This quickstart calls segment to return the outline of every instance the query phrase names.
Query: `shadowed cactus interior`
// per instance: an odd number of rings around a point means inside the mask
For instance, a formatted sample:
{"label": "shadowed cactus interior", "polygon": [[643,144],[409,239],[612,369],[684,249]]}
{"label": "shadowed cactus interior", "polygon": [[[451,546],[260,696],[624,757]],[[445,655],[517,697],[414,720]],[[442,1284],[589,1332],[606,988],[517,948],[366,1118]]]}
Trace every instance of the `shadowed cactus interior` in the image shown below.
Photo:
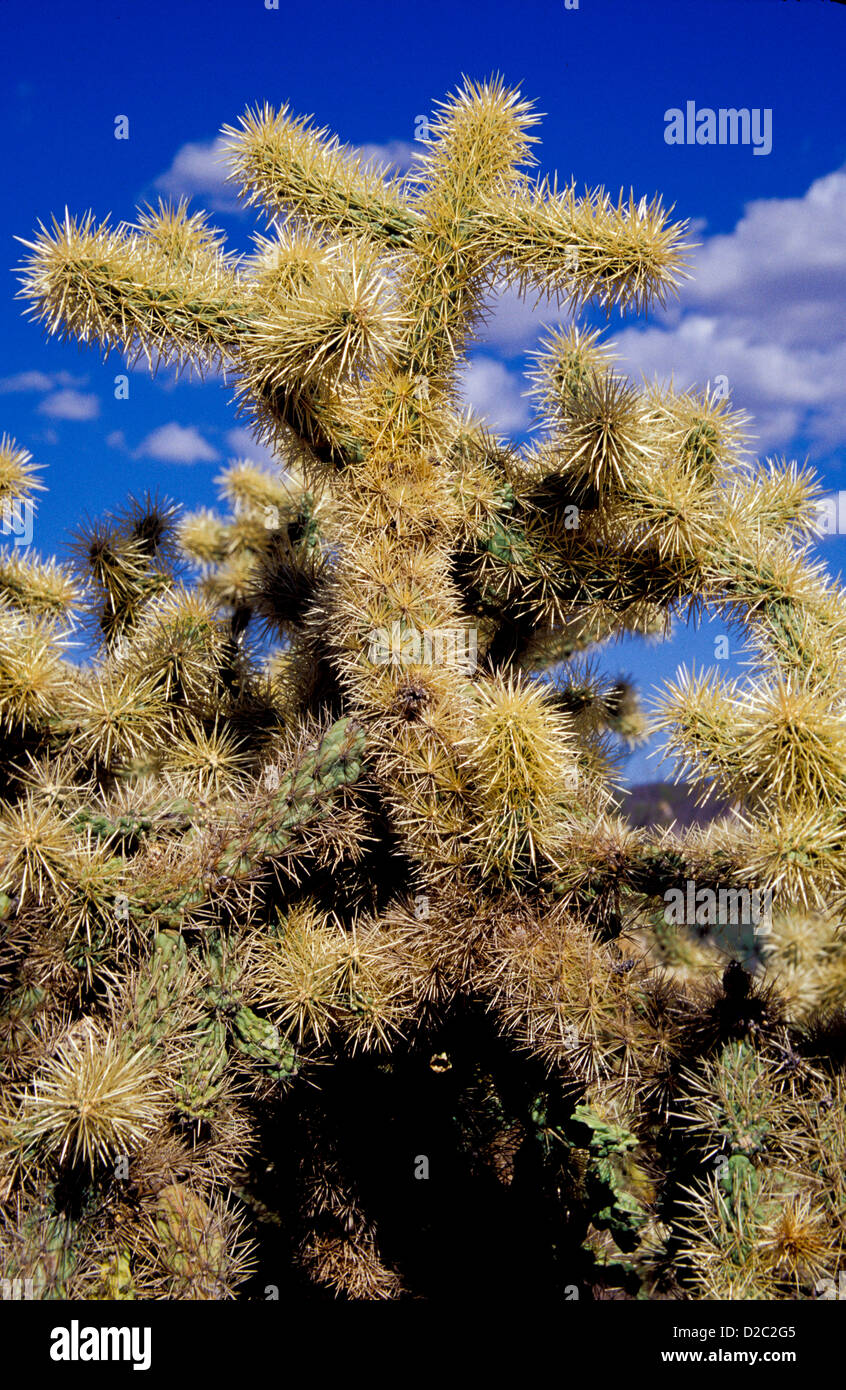
{"label": "shadowed cactus interior", "polygon": [[[410,175],[391,178],[286,109],[250,111],[226,133],[233,182],[270,223],[244,258],[185,205],[145,209],[132,226],[66,216],[29,241],[20,294],[51,333],[192,371],[221,367],[277,471],[237,461],[220,478],[221,509],[188,514],[147,495],[81,529],[68,567],[8,547],[0,560],[0,1057],[0,1267],[47,1298],[266,1298],[268,1288],[303,1297],[446,1299],[507,1288],[582,1297],[810,1299],[840,1271],[846,1226],[846,954],[839,924],[846,893],[844,595],[809,558],[820,490],[795,464],[749,460],[742,415],[714,396],[628,381],[597,331],[574,323],[544,340],[531,377],[537,427],[528,447],[497,437],[459,403],[461,364],[495,292],[509,284],[532,299],[642,311],[676,293],[685,272],[685,232],[657,201],[562,187],[533,175],[533,108],[499,81],[466,85],[443,105]],[[710,608],[737,628],[752,658],[748,680],[693,674],[667,690],[648,720],[627,683],[599,671],[602,642],[621,632],[666,636],[672,617]],[[687,781],[732,809],[684,835],[628,828],[615,784],[617,751],[645,734],[661,727]],[[6,437],[0,445],[0,503],[30,507],[37,482],[29,454]],[[703,894],[767,902],[766,921],[698,915]],[[82,623],[94,655],[81,665],[69,644]],[[698,911],[668,920],[668,895],[691,901]]]}

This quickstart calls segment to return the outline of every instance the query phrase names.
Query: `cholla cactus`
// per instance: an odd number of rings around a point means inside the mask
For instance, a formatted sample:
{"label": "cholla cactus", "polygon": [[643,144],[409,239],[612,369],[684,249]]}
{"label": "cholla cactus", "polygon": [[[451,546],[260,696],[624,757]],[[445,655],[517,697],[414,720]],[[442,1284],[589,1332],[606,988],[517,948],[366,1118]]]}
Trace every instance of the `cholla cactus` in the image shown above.
{"label": "cholla cactus", "polygon": [[[517,93],[496,82],[466,86],[443,105],[412,175],[391,179],[287,111],[255,110],[226,132],[233,180],[273,224],[248,258],[232,257],[203,217],[167,205],[116,228],[66,216],[31,242],[21,293],[50,331],[189,369],[224,366],[278,473],[238,461],[219,480],[228,512],[186,515],[147,497],[79,534],[76,572],[15,556],[0,564],[0,724],[3,742],[0,924],[2,1265],[49,1297],[262,1297],[269,1284],[293,1296],[317,1285],[347,1299],[443,1298],[467,1286],[581,1290],[581,1297],[811,1298],[843,1263],[846,1154],[843,1095],[846,748],[843,594],[807,559],[819,490],[796,466],[747,461],[743,418],[721,399],[628,382],[597,332],[574,326],[550,335],[536,357],[537,443],[518,449],[458,404],[459,370],[492,291],[504,284],[566,304],[644,310],[675,292],[684,272],[684,231],[657,202],[563,189],[531,175],[534,114]],[[723,797],[731,812],[686,836],[627,828],[614,787],[615,745],[639,739],[647,724],[627,683],[601,677],[592,653],[618,631],[661,636],[673,615],[708,605],[746,637],[756,669],[745,683],[694,675],[668,690],[653,717],[692,785]],[[0,495],[18,499],[34,486],[28,457],[7,440],[0,446]],[[74,622],[88,619],[99,649],[87,667],[72,663],[66,645]],[[721,898],[747,904],[726,927]]]}

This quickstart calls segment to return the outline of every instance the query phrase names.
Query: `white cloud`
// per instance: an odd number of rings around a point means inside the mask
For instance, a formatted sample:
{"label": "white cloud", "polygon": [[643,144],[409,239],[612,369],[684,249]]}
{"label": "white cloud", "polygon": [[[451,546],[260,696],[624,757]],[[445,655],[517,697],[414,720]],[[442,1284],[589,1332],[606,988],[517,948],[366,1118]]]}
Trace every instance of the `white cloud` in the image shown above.
{"label": "white cloud", "polygon": [[[169,167],[153,181],[153,187],[163,194],[173,197],[196,197],[208,210],[230,213],[246,211],[238,199],[236,185],[225,181],[229,170],[224,136],[218,136],[204,141],[188,142],[178,149]],[[405,173],[412,169],[415,150],[420,149],[413,142],[393,140],[382,144],[368,143],[358,148],[362,157],[383,167],[387,173]]]}
{"label": "white cloud", "polygon": [[[763,450],[785,446],[806,424],[818,439],[835,424],[835,417],[842,414],[839,399],[846,374],[846,339],[832,350],[805,348],[800,352],[772,337],[768,340],[734,320],[730,314],[701,315],[693,313],[683,318],[676,328],[627,329],[614,340],[626,369],[668,381],[672,378],[677,389],[714,384],[716,376],[725,376],[735,404],[751,412],[756,446]],[[837,438],[839,427],[832,430],[832,443]]]}
{"label": "white cloud", "polygon": [[154,181],[154,185],[159,191],[175,197],[196,196],[211,210],[229,212],[240,210],[234,186],[225,182],[228,168],[224,155],[225,145],[223,136],[211,140],[187,143],[178,150],[169,168]]}
{"label": "white cloud", "polygon": [[47,396],[41,402],[38,408],[39,412],[52,418],[76,421],[85,421],[97,418],[100,411],[99,399],[96,395],[82,393],[72,389],[64,389]]}
{"label": "white cloud", "polygon": [[502,432],[513,432],[525,429],[529,418],[528,402],[520,396],[525,387],[525,381],[520,374],[510,372],[504,364],[489,357],[477,355],[468,360],[462,375],[462,392],[465,399],[475,412],[486,420],[490,428]]}
{"label": "white cloud", "polygon": [[124,451],[127,449],[127,441],[123,430],[116,430],[109,433],[106,437],[105,442],[108,447]]}
{"label": "white cloud", "polygon": [[846,220],[846,172],[844,168],[815,181],[801,197],[758,200],[749,204],[732,232],[704,239],[677,302],[648,327],[626,327],[615,339],[625,370],[674,379],[676,387],[701,386],[721,375],[727,376],[733,403],[752,414],[756,448],[763,452],[785,449],[798,434],[807,437],[814,456],[846,439],[846,326],[842,309],[846,288],[846,242],[841,231]]}
{"label": "white cloud", "polygon": [[400,172],[404,173],[414,169],[414,155],[423,148],[402,140],[394,140],[381,144],[368,144],[358,147],[364,160],[372,161],[391,173]]}
{"label": "white cloud", "polygon": [[244,428],[234,428],[224,435],[228,451],[231,456],[252,461],[278,470],[281,466],[279,461],[268,447],[255,441],[250,431]]}
{"label": "white cloud", "polygon": [[33,370],[22,372],[7,378],[0,380],[0,394],[19,393],[34,391],[43,392],[53,389],[53,381],[51,377],[39,371]]}
{"label": "white cloud", "polygon": [[36,370],[28,370],[0,380],[0,394],[36,392],[46,392],[66,387],[73,387],[87,384],[88,377],[76,377],[64,371],[49,374]]}
{"label": "white cloud", "polygon": [[[225,181],[229,168],[226,157],[224,136],[219,136],[209,140],[186,143],[178,149],[169,167],[153,181],[153,186],[162,193],[177,198],[184,196],[195,197],[210,210],[230,213],[244,211],[244,207],[238,200],[236,186]],[[408,172],[413,166],[413,158],[416,147],[412,142],[393,140],[382,144],[366,144],[360,147],[361,157],[382,166],[387,173]]]}
{"label": "white cloud", "polygon": [[[752,415],[753,446],[762,453],[791,448],[801,438],[815,457],[846,439],[846,327],[842,307],[846,294],[846,167],[816,180],[800,197],[757,200],[748,204],[732,232],[708,237],[705,219],[692,218],[691,236],[702,244],[693,252],[692,279],[682,283],[679,297],[648,321],[624,323],[614,340],[622,369],[634,376],[673,378],[676,388],[701,387],[725,375],[734,405]],[[466,398],[500,429],[524,429],[528,418],[527,403],[519,398],[523,383],[494,356],[513,357],[537,345],[544,329],[569,321],[570,311],[548,301],[522,300],[515,289],[497,288],[490,297],[486,322],[480,328],[476,346],[482,349],[465,368]],[[220,140],[183,146],[159,185],[167,190],[223,197],[223,170]],[[362,146],[363,156],[407,170],[416,146],[406,140]],[[255,458],[258,450],[248,436],[230,447]]]}
{"label": "white cloud", "polygon": [[[749,204],[732,232],[708,237],[704,218],[691,219],[691,239],[702,243],[693,254],[692,279],[683,282],[678,299],[647,322],[625,324],[613,338],[622,369],[635,376],[673,380],[677,388],[701,387],[725,375],[734,405],[751,414],[750,445],[761,453],[787,450],[798,435],[807,439],[812,457],[846,440],[846,322],[842,308],[846,294],[846,167],[815,181],[801,197],[759,200]],[[511,357],[537,346],[545,330],[570,321],[570,310],[547,300],[522,299],[516,289],[498,288],[489,297],[487,317],[475,340],[484,351]],[[481,408],[518,428],[525,424],[526,408],[518,399],[518,379],[505,371],[497,376],[490,358],[482,357],[467,373],[468,390]]]}
{"label": "white cloud", "polygon": [[489,296],[483,325],[479,330],[477,340],[482,346],[498,348],[510,357],[536,345],[544,330],[557,327],[573,318],[567,306],[559,307],[555,301],[544,298],[540,300],[530,294],[523,299],[516,288],[503,286],[494,290]]}
{"label": "white cloud", "polygon": [[217,451],[207,442],[194,426],[184,427],[175,422],[171,422],[151,432],[141,443],[135,451],[135,457],[147,457],[161,462],[190,465],[198,462],[215,461],[220,457]]}

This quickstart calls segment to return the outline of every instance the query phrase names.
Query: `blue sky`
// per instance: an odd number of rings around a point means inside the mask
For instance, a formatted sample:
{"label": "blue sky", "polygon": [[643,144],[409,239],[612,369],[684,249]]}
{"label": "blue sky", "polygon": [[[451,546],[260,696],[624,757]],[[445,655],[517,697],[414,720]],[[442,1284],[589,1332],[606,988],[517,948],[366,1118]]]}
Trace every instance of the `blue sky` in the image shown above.
{"label": "blue sky", "polygon": [[[608,324],[625,368],[635,377],[674,374],[678,386],[727,378],[734,404],[755,416],[760,454],[809,459],[832,492],[846,487],[846,314],[846,123],[842,119],[842,78],[846,57],[846,5],[815,0],[581,0],[576,10],[557,0],[388,3],[293,5],[268,10],[264,0],[113,0],[36,4],[6,0],[0,15],[0,107],[8,168],[0,199],[0,258],[11,273],[24,251],[14,240],[65,208],[130,221],[138,202],[185,191],[245,251],[260,222],[237,209],[215,157],[216,134],[252,103],[289,103],[351,143],[407,163],[420,118],[466,74],[478,79],[499,71],[545,112],[537,152],[542,172],[648,195],[658,192],[696,227],[695,278],[666,313]],[[23,316],[10,272],[0,291],[0,425],[44,463],[47,492],[36,517],[34,545],[44,554],[63,554],[75,521],[119,504],[129,490],[158,489],[190,507],[214,501],[214,476],[231,456],[259,456],[235,417],[228,386],[131,373],[129,400],[113,398],[122,359],[48,339]],[[556,320],[554,308],[532,312],[506,294],[468,365],[467,397],[503,429],[521,435],[529,424],[520,373],[543,323]],[[772,151],[762,156],[748,146],[667,145],[664,112],[690,101],[701,107],[742,107],[772,111]],[[633,641],[605,651],[601,664],[612,674],[630,673],[647,689],[673,674],[681,661],[712,664],[719,622],[656,647]],[[830,537],[818,548],[834,573],[844,565],[846,538]],[[656,766],[638,754],[627,769],[633,781],[654,777]],[[113,138],[118,115],[129,118],[129,140]],[[739,670],[743,653],[734,641],[727,666]]]}

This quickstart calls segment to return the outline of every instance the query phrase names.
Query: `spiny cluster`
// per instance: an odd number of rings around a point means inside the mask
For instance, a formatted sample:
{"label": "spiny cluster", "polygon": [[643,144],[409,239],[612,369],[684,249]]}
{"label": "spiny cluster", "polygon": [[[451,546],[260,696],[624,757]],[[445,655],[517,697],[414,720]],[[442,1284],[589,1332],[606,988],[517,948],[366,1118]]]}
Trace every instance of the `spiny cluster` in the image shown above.
{"label": "spiny cluster", "polygon": [[[288,110],[255,109],[226,131],[233,181],[272,224],[247,257],[233,256],[202,215],[163,204],[118,227],[66,216],[30,243],[21,294],[51,332],[193,370],[222,365],[278,472],[236,460],[219,479],[223,508],[187,514],[149,495],[79,530],[70,567],[9,549],[0,563],[0,1001],[0,1265],[48,1298],[249,1298],[270,1283],[297,1297],[316,1285],[348,1299],[447,1298],[464,1287],[583,1288],[595,1297],[808,1298],[841,1267],[844,1241],[844,952],[839,921],[846,891],[843,595],[808,558],[819,493],[813,476],[789,463],[748,461],[745,416],[714,396],[626,379],[598,333],[573,323],[543,341],[532,376],[537,442],[521,448],[495,435],[458,400],[459,368],[495,291],[506,284],[558,304],[644,310],[674,293],[684,272],[684,231],[656,201],[564,188],[532,175],[533,108],[498,80],[465,86],[442,106],[409,176],[391,178]],[[729,803],[730,813],[685,835],[631,830],[620,813],[615,761],[648,727],[628,681],[602,676],[595,653],[622,630],[655,639],[707,606],[747,641],[752,672],[746,681],[686,674],[665,692],[653,719],[692,785]],[[761,894],[772,906],[765,938],[747,913],[723,930],[712,914],[679,925],[664,909],[669,894]],[[0,503],[32,502],[30,457],[5,437],[0,446]],[[70,640],[80,625],[95,655],[80,664]]]}

